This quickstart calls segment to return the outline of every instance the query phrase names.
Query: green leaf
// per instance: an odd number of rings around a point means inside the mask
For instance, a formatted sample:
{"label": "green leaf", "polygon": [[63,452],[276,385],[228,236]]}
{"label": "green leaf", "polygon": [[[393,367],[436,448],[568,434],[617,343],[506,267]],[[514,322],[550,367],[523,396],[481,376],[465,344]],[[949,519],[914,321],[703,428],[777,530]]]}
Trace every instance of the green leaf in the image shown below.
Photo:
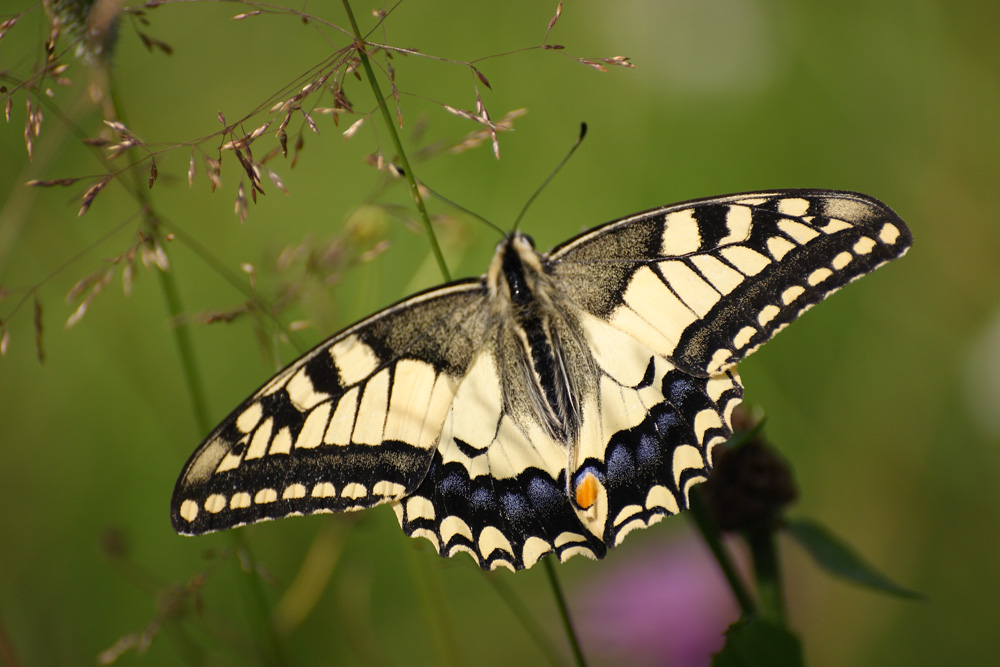
{"label": "green leaf", "polygon": [[877,591],[909,599],[924,599],[921,594],[896,584],[867,563],[844,543],[823,526],[813,521],[800,519],[788,521],[784,529],[801,544],[819,566],[836,576]]}
{"label": "green leaf", "polygon": [[726,631],[726,643],[722,650],[713,656],[712,667],[802,667],[804,663],[800,641],[794,634],[781,625],[760,617],[749,617],[736,622]]}

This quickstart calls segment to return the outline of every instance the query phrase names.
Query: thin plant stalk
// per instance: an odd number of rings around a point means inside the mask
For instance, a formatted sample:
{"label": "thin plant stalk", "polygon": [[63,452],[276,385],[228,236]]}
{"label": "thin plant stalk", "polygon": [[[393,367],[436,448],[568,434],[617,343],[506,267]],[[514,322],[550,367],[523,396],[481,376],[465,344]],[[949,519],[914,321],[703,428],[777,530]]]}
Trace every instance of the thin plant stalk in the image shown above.
{"label": "thin plant stalk", "polygon": [[745,538],[750,548],[762,615],[772,621],[784,626],[786,622],[782,585],[776,540],[777,536],[772,526],[763,526],[745,532]]}
{"label": "thin plant stalk", "polygon": [[559,581],[553,563],[554,556],[542,559],[544,567],[554,595],[562,622],[573,654],[574,664],[578,667],[586,667],[586,661],[579,643]]}
{"label": "thin plant stalk", "polygon": [[355,48],[364,68],[389,134],[397,153],[401,168],[409,186],[410,192],[428,236],[431,248],[445,281],[451,281],[451,276],[439,245],[416,180],[389,110],[387,106],[365,48],[365,43],[348,0],[342,0],[346,12],[350,22],[355,39]]}
{"label": "thin plant stalk", "polygon": [[[351,25],[355,40],[355,47],[361,61],[376,100],[395,148],[412,196],[428,236],[431,247],[445,281],[450,281],[450,275],[431,223],[414,175],[379,86],[373,69],[365,49],[365,43],[348,0],[343,0],[343,4]],[[457,648],[451,640],[454,636],[449,619],[445,613],[431,613],[430,619],[434,636],[438,639],[442,657],[454,663],[457,657]],[[436,599],[440,600],[441,589],[433,583],[426,571],[417,567],[418,585],[421,589],[425,603],[431,603]],[[441,612],[440,605],[436,611]]]}
{"label": "thin plant stalk", "polygon": [[[205,390],[188,329],[181,323],[171,328],[191,402],[197,428],[204,434],[210,427]],[[255,563],[243,534],[238,531],[231,533],[234,546],[243,556],[249,570],[244,578],[249,596],[254,603],[250,606],[257,610],[257,625],[260,626],[274,664],[281,665],[286,664],[282,647],[271,623],[268,603],[255,570]],[[132,170],[132,191],[141,208],[146,232],[153,238],[159,240],[161,235],[147,190],[143,186],[142,179]],[[171,321],[178,322],[184,310],[178,289],[172,273],[161,269],[157,272],[166,307]],[[108,75],[109,94],[117,120],[129,125],[109,70]],[[129,160],[135,163],[134,148],[128,148]]]}
{"label": "thin plant stalk", "polygon": [[[355,39],[355,47],[363,66],[392,141],[416,206],[426,230],[433,253],[445,280],[450,281],[451,277],[429,218],[413,172],[395,126],[367,54],[364,40],[351,8],[349,0],[341,0],[349,19]],[[555,570],[549,559],[544,559],[548,579],[552,588],[575,660],[575,664],[581,667],[586,665]]]}
{"label": "thin plant stalk", "polygon": [[695,524],[718,564],[744,616],[751,616],[757,614],[757,607],[753,599],[748,592],[721,539],[721,533],[711,515],[702,496],[700,489],[696,488],[692,490],[690,500],[689,515]]}
{"label": "thin plant stalk", "polygon": [[500,576],[491,576],[487,578],[496,592],[508,607],[515,618],[521,625],[524,630],[535,642],[551,665],[558,666],[563,664],[562,658],[548,637],[541,629],[542,625],[536,621],[531,612],[512,589],[505,578]]}

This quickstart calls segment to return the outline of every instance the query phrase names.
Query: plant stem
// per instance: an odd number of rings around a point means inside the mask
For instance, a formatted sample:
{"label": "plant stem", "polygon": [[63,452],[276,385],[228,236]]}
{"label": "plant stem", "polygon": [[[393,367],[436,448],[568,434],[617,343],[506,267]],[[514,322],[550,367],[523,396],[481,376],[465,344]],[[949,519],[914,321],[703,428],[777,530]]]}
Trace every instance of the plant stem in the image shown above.
{"label": "plant stem", "polygon": [[[208,432],[210,425],[204,388],[188,329],[182,324],[171,327],[191,403],[197,429],[202,433]],[[270,612],[250,550],[242,533],[231,533],[235,548],[242,552],[248,569],[246,580],[247,591],[254,603],[252,607],[257,611],[257,624],[261,627],[274,664],[284,665],[283,650],[269,618]],[[146,233],[158,242],[162,236],[147,189],[136,171],[130,170],[132,191],[140,206]],[[173,274],[165,270],[159,270],[159,281],[170,320],[176,322],[184,310]],[[128,121],[109,70],[108,75],[108,89],[116,119],[128,126]],[[134,148],[129,147],[128,154],[131,164],[137,164]]]}
{"label": "plant stem", "polygon": [[379,86],[365,48],[365,43],[348,0],[341,0],[350,22],[355,39],[355,49],[361,61],[392,141],[395,147],[400,164],[409,185],[410,191],[428,236],[431,248],[445,281],[450,281],[451,277],[435,234],[414,174],[398,134],[393,120]]}
{"label": "plant stem", "polygon": [[582,652],[569,612],[553,563],[554,556],[542,558],[544,567],[556,600],[557,606],[573,655],[575,664],[579,667],[586,667],[586,661]]}
{"label": "plant stem", "polygon": [[559,654],[544,632],[541,631],[541,626],[532,615],[531,610],[527,608],[502,576],[488,576],[487,579],[493,587],[495,591],[509,608],[514,617],[522,626],[525,632],[533,639],[545,656],[549,664],[556,666],[563,664]]}
{"label": "plant stem", "polygon": [[762,614],[767,618],[783,625],[785,624],[785,613],[780,570],[776,545],[776,531],[769,525],[746,531],[745,537],[750,547]]}
{"label": "plant stem", "polygon": [[720,567],[744,616],[751,616],[757,613],[756,605],[746,589],[722,542],[721,533],[706,506],[698,487],[691,490],[689,513],[702,536]]}

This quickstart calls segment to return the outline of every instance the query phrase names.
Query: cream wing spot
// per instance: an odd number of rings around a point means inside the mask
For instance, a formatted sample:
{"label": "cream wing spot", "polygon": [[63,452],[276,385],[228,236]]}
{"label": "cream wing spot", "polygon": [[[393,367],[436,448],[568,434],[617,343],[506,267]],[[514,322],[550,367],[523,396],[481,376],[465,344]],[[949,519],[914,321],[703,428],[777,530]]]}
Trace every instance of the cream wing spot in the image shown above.
{"label": "cream wing spot", "polygon": [[596,559],[594,552],[589,547],[582,545],[574,546],[564,549],[559,555],[560,562],[565,562],[575,555],[582,555],[592,560]]}
{"label": "cream wing spot", "polygon": [[541,557],[552,551],[552,546],[546,541],[536,536],[530,536],[525,542],[522,551],[522,561],[525,568],[528,568],[535,564]]}
{"label": "cream wing spot", "polygon": [[282,499],[288,500],[291,499],[299,499],[305,497],[307,494],[307,489],[302,483],[294,483],[287,486],[282,493]]}
{"label": "cream wing spot", "polygon": [[704,463],[702,455],[698,449],[691,445],[684,444],[677,447],[673,453],[673,467],[674,481],[679,489],[681,486],[681,478],[684,472],[689,469],[699,469],[703,467]]}
{"label": "cream wing spot", "polygon": [[265,454],[270,440],[273,427],[273,418],[269,417],[256,429],[243,459],[250,460],[262,458]]}
{"label": "cream wing spot", "polygon": [[225,509],[227,504],[226,497],[220,494],[212,494],[205,499],[204,506],[207,512],[216,514]]}
{"label": "cream wing spot", "polygon": [[676,514],[680,512],[676,497],[665,486],[657,485],[651,488],[646,498],[645,505],[647,509],[658,508],[666,509],[670,514]]}
{"label": "cream wing spot", "polygon": [[739,330],[733,339],[733,344],[735,349],[741,349],[746,346],[757,332],[756,328],[749,326],[745,326]]}
{"label": "cream wing spot", "polygon": [[311,449],[315,448],[321,444],[326,429],[331,407],[329,403],[324,403],[311,411],[303,424],[302,428],[294,445],[296,449]]}
{"label": "cream wing spot", "polygon": [[613,520],[613,524],[616,528],[622,526],[625,522],[636,514],[642,512],[643,508],[638,505],[632,504],[624,507]]}
{"label": "cream wing spot", "polygon": [[805,216],[809,209],[810,203],[808,199],[800,198],[785,198],[778,200],[777,210],[784,215],[796,217],[800,217]]}
{"label": "cream wing spot", "polygon": [[265,488],[258,490],[254,497],[254,504],[268,504],[277,501],[278,497],[276,490],[272,488]]}
{"label": "cream wing spot", "polygon": [[680,211],[670,213],[665,216],[662,243],[662,254],[667,255],[681,255],[693,253],[699,250],[702,242],[697,221],[693,216],[693,209],[685,209]]}
{"label": "cream wing spot", "polygon": [[452,546],[448,551],[446,556],[451,557],[459,553],[466,553],[470,555],[473,560],[478,566],[483,567],[483,565],[477,553],[472,548],[460,543]]}
{"label": "cream wing spot", "polygon": [[612,326],[628,334],[651,348],[665,355],[669,355],[675,348],[677,343],[676,336],[669,338],[660,330],[652,325],[633,310],[626,306],[619,306],[614,312],[610,322]]}
{"label": "cream wing spot", "polygon": [[487,558],[493,551],[498,549],[507,554],[513,555],[513,550],[509,540],[504,535],[500,530],[493,526],[486,526],[480,534],[478,545],[481,553]]}
{"label": "cream wing spot", "polygon": [[436,378],[436,374],[433,366],[416,360],[404,359],[396,364],[392,389],[385,426],[384,436],[385,440],[395,440],[415,445],[419,444],[421,431]]}
{"label": "cream wing spot", "polygon": [[843,269],[852,261],[853,257],[851,253],[845,251],[840,253],[832,259],[831,264],[835,270],[839,271]]}
{"label": "cream wing spot", "polygon": [[352,499],[358,499],[368,495],[368,491],[365,485],[358,483],[347,483],[341,493],[341,497]]}
{"label": "cream wing spot", "polygon": [[834,218],[830,218],[820,229],[823,233],[828,235],[852,228],[850,224],[842,220]]}
{"label": "cream wing spot", "polygon": [[329,351],[340,376],[342,385],[346,387],[355,385],[374,373],[378,366],[378,360],[372,349],[364,343],[355,335],[349,335],[331,347]]}
{"label": "cream wing spot", "polygon": [[780,261],[787,253],[797,247],[796,245],[784,238],[775,236],[768,239],[767,244],[768,251],[776,261]]}
{"label": "cream wing spot", "polygon": [[388,402],[389,380],[390,370],[385,368],[370,378],[365,384],[358,410],[358,414],[351,440],[354,444],[377,445],[382,444]]}
{"label": "cream wing spot", "polygon": [[718,414],[714,409],[705,409],[697,413],[694,420],[693,428],[698,442],[704,442],[706,438],[706,434],[709,429],[722,427],[722,423]]}
{"label": "cream wing spot", "polygon": [[241,456],[230,451],[223,458],[216,469],[215,473],[219,473],[238,468],[242,460]]}
{"label": "cream wing spot", "polygon": [[697,319],[697,314],[680,301],[662,282],[650,268],[643,266],[635,272],[622,298],[626,307],[620,307],[615,311],[612,321],[613,325],[632,335],[653,349],[667,355],[676,347],[676,334],[668,336],[666,330],[668,325],[673,332],[680,332]]}
{"label": "cream wing spot", "polygon": [[628,386],[635,386],[641,381],[648,365],[652,351],[627,334],[597,318],[589,315],[584,315],[580,321],[588,344],[595,359],[604,373],[620,384]]}
{"label": "cream wing spot", "polygon": [[705,388],[706,393],[712,401],[718,403],[724,393],[734,387],[733,381],[725,374],[717,374],[710,377]]}
{"label": "cream wing spot", "polygon": [[197,502],[190,499],[186,499],[181,504],[179,512],[180,516],[185,520],[192,523],[197,517],[199,512],[199,507]]}
{"label": "cream wing spot", "polygon": [[557,536],[554,542],[555,547],[561,548],[568,544],[578,543],[582,543],[586,542],[586,538],[582,534],[566,531]]}
{"label": "cream wing spot", "polygon": [[301,412],[307,412],[320,403],[329,399],[329,394],[316,391],[307,373],[305,366],[295,373],[286,386],[286,391],[293,405]]}
{"label": "cream wing spot", "polygon": [[411,534],[412,537],[418,538],[422,537],[430,541],[436,551],[440,552],[440,544],[437,536],[433,531],[423,528],[416,528]]}
{"label": "cream wing spot", "polygon": [[733,355],[734,351],[724,348],[720,348],[714,352],[710,361],[707,367],[710,374],[714,374],[722,371],[722,370],[730,365],[730,360]]}
{"label": "cream wing spot", "polygon": [[406,516],[409,521],[415,521],[420,519],[424,519],[433,521],[436,516],[434,505],[430,500],[421,496],[412,496],[405,501],[405,510]]}
{"label": "cream wing spot", "polygon": [[[606,443],[598,442],[613,434],[630,429],[642,422],[648,411],[633,389],[621,386],[607,377],[602,377],[600,385],[601,416],[602,433],[591,438],[581,438],[581,452],[591,453],[586,440],[593,440],[593,446],[597,449],[603,449]],[[590,432],[585,429],[585,434],[589,436]]]}
{"label": "cream wing spot", "polygon": [[373,487],[372,494],[389,498],[394,498],[401,497],[406,493],[406,489],[403,485],[383,480],[376,483]]}
{"label": "cream wing spot", "polygon": [[864,255],[870,253],[877,245],[875,241],[869,237],[860,237],[852,248],[853,252],[858,255]]}
{"label": "cream wing spot", "polygon": [[807,283],[812,286],[815,286],[821,283],[833,275],[832,271],[827,268],[823,267],[815,270],[808,276]]}
{"label": "cream wing spot", "polygon": [[275,436],[271,442],[269,450],[269,455],[287,455],[291,453],[292,443],[291,433],[288,427],[282,427]]}
{"label": "cream wing spot", "polygon": [[476,448],[484,448],[493,440],[503,405],[499,377],[491,354],[479,354],[455,394],[448,413],[446,430],[452,438],[458,438]]}
{"label": "cream wing spot", "polygon": [[243,492],[237,492],[231,497],[229,505],[230,509],[234,510],[248,508],[251,504],[251,498],[249,493]]}
{"label": "cream wing spot", "polygon": [[643,528],[647,526],[647,522],[640,517],[637,517],[619,527],[614,540],[614,546],[617,547],[622,543],[629,533],[630,533],[634,530]]}
{"label": "cream wing spot", "polygon": [[807,225],[788,219],[783,219],[778,222],[778,228],[800,245],[804,245],[819,236],[821,233]]}
{"label": "cream wing spot", "polygon": [[780,308],[775,305],[766,305],[760,312],[758,316],[758,322],[761,326],[765,326],[780,313]]}
{"label": "cream wing spot", "polygon": [[720,247],[732,243],[739,243],[745,241],[749,236],[752,223],[752,209],[747,206],[735,204],[729,206],[726,215],[726,223],[729,234],[718,242]]}
{"label": "cream wing spot", "polygon": [[516,569],[512,563],[505,559],[497,558],[490,565],[490,571],[496,571],[502,567],[507,569],[512,572],[516,572]]}
{"label": "cream wing spot", "polygon": [[259,422],[263,414],[263,410],[262,405],[258,402],[253,402],[236,418],[236,426],[242,433],[246,434],[250,433]]}
{"label": "cream wing spot", "polygon": [[470,527],[460,518],[451,514],[443,519],[440,525],[440,532],[443,543],[447,544],[457,535],[462,535],[470,541],[473,541],[473,535]]}
{"label": "cream wing spot", "polygon": [[336,497],[336,488],[331,482],[322,482],[315,485],[311,493],[312,497],[321,498],[327,498]]}
{"label": "cream wing spot", "polygon": [[280,389],[283,388],[290,375],[296,369],[293,367],[280,373],[271,379],[256,395],[257,398],[265,396],[270,396]]}
{"label": "cream wing spot", "polygon": [[755,275],[764,269],[767,265],[771,263],[765,256],[745,246],[732,246],[723,248],[719,253],[738,270],[747,276],[751,276]]}
{"label": "cream wing spot", "polygon": [[429,449],[437,444],[442,433],[442,426],[445,422],[457,391],[459,384],[458,380],[444,373],[437,375],[428,403],[427,410],[420,431],[419,438],[415,444],[423,449]]}
{"label": "cream wing spot", "polygon": [[881,228],[879,235],[879,240],[888,245],[894,245],[900,236],[900,231],[895,225],[888,223]]}
{"label": "cream wing spot", "polygon": [[682,261],[664,261],[658,265],[661,272],[673,291],[675,291],[683,302],[700,317],[704,317],[719,300],[721,296],[718,291],[714,288]]}
{"label": "cream wing spot", "polygon": [[354,429],[357,404],[360,391],[359,387],[355,386],[341,397],[328,424],[323,440],[325,444],[340,445],[345,445],[349,443]]}
{"label": "cream wing spot", "polygon": [[711,255],[699,255],[689,259],[704,277],[723,295],[727,295],[744,281],[744,276],[734,269]]}
{"label": "cream wing spot", "polygon": [[692,488],[701,483],[705,482],[707,478],[703,476],[693,476],[687,480],[683,487],[682,492],[685,499],[685,504],[690,505],[690,493]]}
{"label": "cream wing spot", "polygon": [[781,294],[782,301],[785,305],[789,305],[805,292],[805,290],[802,286],[794,285],[787,288]]}

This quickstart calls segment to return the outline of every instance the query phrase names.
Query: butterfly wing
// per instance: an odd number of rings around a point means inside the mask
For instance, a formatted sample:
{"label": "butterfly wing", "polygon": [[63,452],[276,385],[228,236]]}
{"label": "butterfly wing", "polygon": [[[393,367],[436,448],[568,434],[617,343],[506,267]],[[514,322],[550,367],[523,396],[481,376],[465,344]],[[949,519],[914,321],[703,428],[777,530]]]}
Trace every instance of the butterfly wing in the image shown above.
{"label": "butterfly wing", "polygon": [[711,376],[730,368],[813,305],[841,287],[906,252],[912,240],[909,230],[894,212],[876,199],[856,193],[824,190],[789,190],[747,193],[693,201],[649,211],[598,227],[559,246],[549,255],[554,272],[579,306],[636,338],[692,375]]}
{"label": "butterfly wing", "polygon": [[295,514],[357,510],[400,499],[419,485],[425,477],[457,389],[484,340],[486,323],[482,307],[485,289],[481,279],[453,283],[404,300],[327,339],[274,377],[228,416],[193,453],[176,485],[170,510],[174,529],[181,534],[198,534]]}
{"label": "butterfly wing", "polygon": [[196,534],[294,514],[354,510],[390,502],[406,534],[428,538],[444,557],[467,551],[483,569],[529,567],[546,553],[555,552],[562,561],[577,554],[600,558],[630,531],[687,508],[690,488],[708,475],[712,448],[731,436],[730,415],[743,393],[734,365],[806,309],[838,288],[905,252],[911,242],[908,229],[885,205],[863,195],[830,191],[782,191],[725,196],[665,207],[613,222],[574,238],[539,260],[552,280],[551,302],[536,302],[564,326],[570,337],[550,340],[558,358],[590,358],[572,377],[582,409],[578,438],[569,447],[517,415],[526,388],[503,354],[513,340],[532,338],[509,322],[497,322],[485,278],[453,283],[403,301],[329,338],[269,381],[213,431],[188,462],[172,498],[172,522],[179,533]]}
{"label": "butterfly wing", "polygon": [[912,241],[908,228],[887,206],[867,196],[839,191],[792,190],[731,195],[668,206],[604,225],[564,243],[549,254],[549,266],[569,300],[589,315],[580,320],[600,371],[598,401],[589,411],[569,472],[571,493],[581,519],[609,548],[618,544],[629,531],[687,508],[690,487],[706,478],[712,464],[712,448],[731,437],[731,412],[743,396],[734,365],[802,313],[847,283],[904,254]]}

